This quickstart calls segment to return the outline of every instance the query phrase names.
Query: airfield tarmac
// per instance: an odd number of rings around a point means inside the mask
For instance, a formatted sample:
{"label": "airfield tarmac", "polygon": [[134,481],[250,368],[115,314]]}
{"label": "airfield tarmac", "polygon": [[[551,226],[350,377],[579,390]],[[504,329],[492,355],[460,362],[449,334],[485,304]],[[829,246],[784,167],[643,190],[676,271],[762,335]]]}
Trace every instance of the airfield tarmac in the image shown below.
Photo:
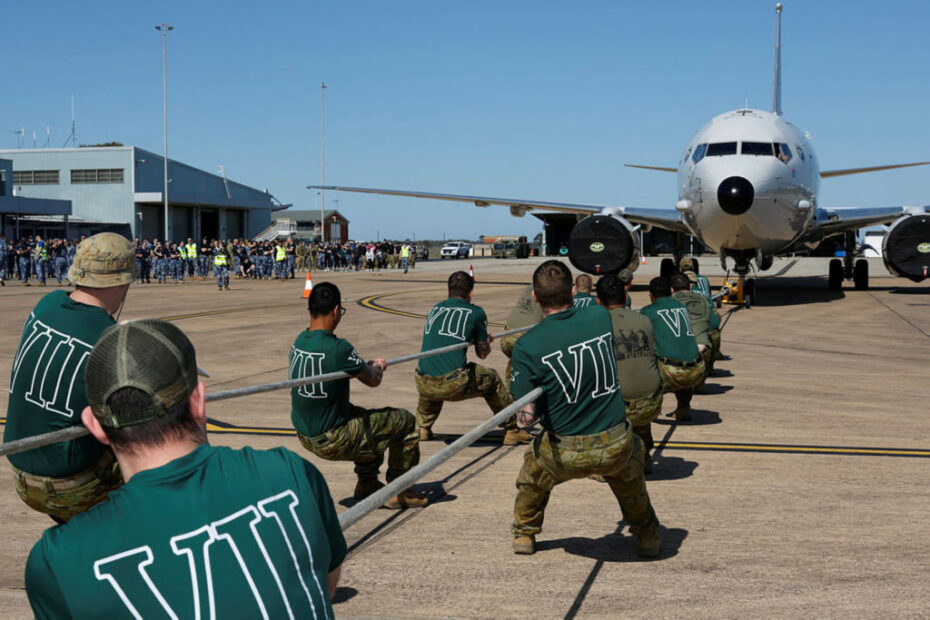
{"label": "airfield tarmac", "polygon": [[[930,287],[886,276],[879,260],[871,263],[871,291],[826,291],[826,259],[783,259],[760,281],[754,308],[733,310],[725,325],[719,375],[708,380],[708,395],[694,396],[694,422],[675,424],[663,415],[653,426],[657,441],[665,440],[646,483],[664,531],[662,558],[648,562],[635,561],[635,544],[607,487],[590,480],[572,481],[554,490],[535,556],[513,555],[509,530],[516,477],[525,447],[503,447],[499,430],[452,458],[416,485],[434,501],[424,509],[373,512],[345,532],[350,549],[335,604],[337,617],[497,618],[542,617],[916,617],[930,614],[930,495],[927,490],[930,438],[927,395],[930,373]],[[301,278],[283,283],[232,280],[230,292],[217,293],[213,281],[132,287],[122,318],[161,317],[173,320],[193,339],[209,392],[284,379],[291,342],[308,321]],[[445,277],[468,262],[422,261],[408,274],[393,270],[374,274],[314,272],[314,282],[333,281],[352,302],[337,333],[350,340],[364,357],[394,358],[419,350],[423,314],[445,295]],[[340,512],[350,505],[354,481],[351,463],[328,463],[304,452],[291,432],[287,390],[209,404],[213,444],[266,448],[283,445],[310,458],[324,472]],[[9,473],[0,473],[0,617],[30,617],[22,579],[26,555],[50,520],[26,508],[16,496]],[[484,307],[497,333],[539,259],[508,261],[477,258],[474,302]],[[5,388],[23,320],[40,297],[55,288],[21,287],[13,283],[0,290],[0,384]],[[362,406],[417,407],[412,363],[390,367],[378,390],[353,383],[353,401]],[[447,404],[435,428],[440,439],[450,441],[489,417],[481,399]],[[635,308],[649,303],[644,285],[658,270],[659,259],[650,258],[637,273],[632,295]],[[711,257],[700,262],[715,288],[724,275]],[[495,344],[486,364],[502,372],[507,361]],[[423,458],[443,447],[443,441],[422,443]],[[7,389],[0,390],[0,416],[6,412]],[[670,395],[663,410],[675,408]]]}

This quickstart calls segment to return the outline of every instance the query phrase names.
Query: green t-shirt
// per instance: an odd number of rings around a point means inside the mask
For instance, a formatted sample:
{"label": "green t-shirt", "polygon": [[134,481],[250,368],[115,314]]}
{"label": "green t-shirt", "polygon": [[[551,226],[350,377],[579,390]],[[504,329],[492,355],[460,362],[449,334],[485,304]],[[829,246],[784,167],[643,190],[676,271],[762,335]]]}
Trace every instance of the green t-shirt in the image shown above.
{"label": "green t-shirt", "polygon": [[702,275],[696,274],[696,281],[691,290],[695,292],[699,293],[705,297],[709,303],[713,304],[711,289],[708,278]]}
{"label": "green t-shirt", "polygon": [[120,489],[110,493],[109,499],[63,525],[48,529],[29,555],[25,576],[27,593],[36,617],[167,618],[264,617],[334,617],[327,586],[327,574],[340,565],[346,554],[346,545],[326,482],[314,466],[284,448],[265,451],[203,446],[158,468],[138,472]]}
{"label": "green t-shirt", "polygon": [[[291,418],[296,430],[304,436],[315,437],[344,424],[349,420],[352,407],[349,401],[349,378],[335,380],[292,388],[291,393],[292,409]],[[366,364],[349,342],[336,336],[330,330],[305,330],[297,337],[289,356],[289,380],[342,371],[354,376],[363,370]]]}
{"label": "green t-shirt", "polygon": [[[81,424],[81,412],[87,406],[84,375],[87,358],[103,331],[115,322],[102,308],[73,302],[65,291],[55,291],[42,298],[27,319],[19,346],[13,360],[4,443]],[[104,447],[90,435],[81,438],[13,455],[8,458],[15,467],[39,476],[65,477],[89,468],[99,459]]]}
{"label": "green t-shirt", "polygon": [[688,311],[681,303],[671,297],[662,297],[639,311],[650,319],[654,329],[656,344],[656,352],[658,357],[672,359],[687,363],[695,361],[699,354]]}
{"label": "green t-shirt", "polygon": [[594,296],[586,292],[576,292],[573,297],[573,307],[580,308],[587,307],[596,303]]}
{"label": "green t-shirt", "polygon": [[613,333],[615,357],[617,361],[619,379],[624,399],[628,401],[654,394],[661,387],[661,377],[658,370],[655,349],[655,338],[653,326],[648,318],[637,312],[622,308],[609,309]]}
{"label": "green t-shirt", "polygon": [[680,291],[673,293],[672,297],[684,305],[688,310],[691,320],[692,331],[698,344],[710,345],[709,335],[712,310],[706,299],[702,294],[688,291]]}
{"label": "green t-shirt", "polygon": [[510,390],[516,400],[537,387],[542,387],[544,392],[536,401],[535,406],[543,427],[557,435],[589,435],[609,429],[625,420],[625,413],[613,349],[613,339],[610,318],[606,310],[597,304],[586,308],[569,308],[561,312],[547,316],[516,343],[513,351]]}
{"label": "green t-shirt", "polygon": [[[424,327],[421,352],[454,344],[483,342],[488,340],[486,313],[482,308],[460,298],[451,297],[433,306],[428,315]],[[464,366],[466,362],[466,350],[464,348],[420,359],[418,369],[422,374],[435,377],[444,375]]]}

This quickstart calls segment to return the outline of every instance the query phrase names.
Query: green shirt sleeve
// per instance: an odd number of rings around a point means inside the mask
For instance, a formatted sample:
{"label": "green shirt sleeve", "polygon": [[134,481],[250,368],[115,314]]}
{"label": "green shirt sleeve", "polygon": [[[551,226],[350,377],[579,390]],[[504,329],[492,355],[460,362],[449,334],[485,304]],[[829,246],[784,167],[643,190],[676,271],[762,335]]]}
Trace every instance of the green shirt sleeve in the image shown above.
{"label": "green shirt sleeve", "polygon": [[72,617],[57,579],[47,559],[47,540],[44,536],[33,548],[27,561],[25,575],[25,582],[28,599],[36,618],[41,619],[55,619]]}
{"label": "green shirt sleeve", "polygon": [[472,343],[478,343],[488,341],[488,334],[487,330],[488,322],[485,311],[481,307],[476,307],[474,329]]}
{"label": "green shirt sleeve", "polygon": [[323,524],[330,547],[330,563],[327,572],[331,572],[341,565],[347,554],[347,545],[339,523],[330,492],[325,480],[317,468],[311,463],[295,455],[295,458],[300,458],[311,489],[316,499],[316,503],[320,512],[320,519]]}
{"label": "green shirt sleeve", "polygon": [[518,342],[513,349],[510,383],[510,391],[515,400],[520,398],[536,387],[534,383],[533,370],[534,366],[531,356],[526,350],[527,349]]}
{"label": "green shirt sleeve", "polygon": [[336,360],[339,365],[339,369],[335,369],[331,372],[344,371],[353,376],[359,374],[367,365],[351,344],[347,340],[340,339],[337,347]]}

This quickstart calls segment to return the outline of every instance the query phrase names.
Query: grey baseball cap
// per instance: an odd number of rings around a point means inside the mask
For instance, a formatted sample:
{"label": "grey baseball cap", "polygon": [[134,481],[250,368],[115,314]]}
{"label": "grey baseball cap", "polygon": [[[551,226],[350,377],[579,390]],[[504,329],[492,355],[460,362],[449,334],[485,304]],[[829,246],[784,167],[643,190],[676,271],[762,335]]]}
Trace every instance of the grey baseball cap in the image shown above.
{"label": "grey baseball cap", "polygon": [[[155,319],[142,319],[113,325],[105,330],[89,356],[85,374],[86,395],[92,411],[102,425],[111,428],[121,428],[145,422],[165,414],[169,410],[188,399],[198,383],[198,372],[194,347],[184,333],[171,323]],[[133,387],[149,395],[152,402],[147,408],[129,413],[114,414],[106,403],[116,391],[126,387]]]}

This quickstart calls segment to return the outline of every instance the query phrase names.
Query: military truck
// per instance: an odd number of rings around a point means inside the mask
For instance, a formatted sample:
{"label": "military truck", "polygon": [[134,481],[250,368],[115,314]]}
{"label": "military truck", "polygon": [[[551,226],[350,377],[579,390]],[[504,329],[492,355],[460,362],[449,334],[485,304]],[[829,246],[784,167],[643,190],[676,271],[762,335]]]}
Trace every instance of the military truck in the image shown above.
{"label": "military truck", "polygon": [[492,244],[492,256],[495,258],[527,258],[531,252],[525,236],[501,235],[495,238]]}

